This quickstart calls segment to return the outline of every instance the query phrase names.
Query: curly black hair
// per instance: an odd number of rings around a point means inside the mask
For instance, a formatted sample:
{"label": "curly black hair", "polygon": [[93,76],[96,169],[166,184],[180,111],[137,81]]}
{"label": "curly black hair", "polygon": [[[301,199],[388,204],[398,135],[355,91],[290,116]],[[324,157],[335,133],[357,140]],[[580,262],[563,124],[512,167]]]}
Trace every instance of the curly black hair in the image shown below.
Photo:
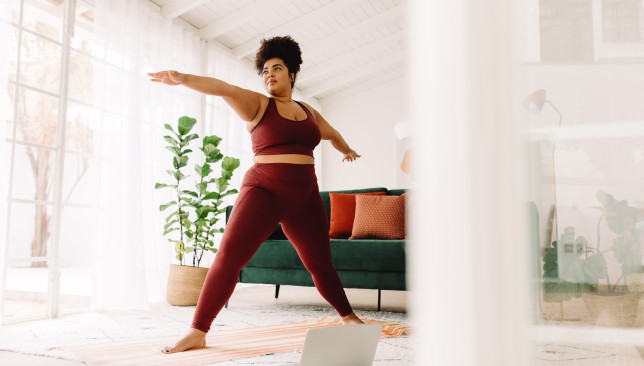
{"label": "curly black hair", "polygon": [[292,37],[288,36],[278,36],[267,39],[263,39],[255,57],[255,65],[257,72],[261,75],[266,61],[272,58],[279,58],[283,60],[288,70],[289,74],[294,72],[295,76],[290,86],[293,88],[297,74],[300,70],[300,65],[302,64],[301,51],[298,43],[292,38]]}

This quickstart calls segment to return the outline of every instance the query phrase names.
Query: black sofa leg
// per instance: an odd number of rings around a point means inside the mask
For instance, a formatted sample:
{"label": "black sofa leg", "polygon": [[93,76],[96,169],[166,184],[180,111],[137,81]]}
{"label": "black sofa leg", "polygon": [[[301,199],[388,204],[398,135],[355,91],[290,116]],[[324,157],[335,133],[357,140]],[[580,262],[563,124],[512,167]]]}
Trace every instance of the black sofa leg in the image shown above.
{"label": "black sofa leg", "polygon": [[378,298],[377,311],[380,312],[381,310],[381,289],[378,289]]}
{"label": "black sofa leg", "polygon": [[277,299],[279,295],[280,285],[278,284],[276,285],[275,294],[275,299]]}
{"label": "black sofa leg", "polygon": [[225,304],[225,308],[228,308],[228,300]]}

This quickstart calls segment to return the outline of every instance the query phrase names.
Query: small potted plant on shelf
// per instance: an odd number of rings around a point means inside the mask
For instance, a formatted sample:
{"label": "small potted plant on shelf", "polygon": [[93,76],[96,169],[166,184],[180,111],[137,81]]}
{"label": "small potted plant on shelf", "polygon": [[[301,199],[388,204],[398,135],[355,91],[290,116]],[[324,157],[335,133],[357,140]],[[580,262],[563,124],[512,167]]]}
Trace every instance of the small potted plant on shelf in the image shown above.
{"label": "small potted plant on shelf", "polygon": [[[544,260],[544,300],[549,296],[559,297],[563,300],[582,296],[593,322],[603,325],[630,326],[637,316],[637,307],[641,294],[640,281],[642,277],[642,268],[639,237],[636,226],[639,210],[628,205],[627,201],[616,200],[612,195],[600,190],[596,194],[601,206],[595,207],[602,212],[597,224],[597,243],[595,247],[591,246],[583,236],[575,237],[575,230],[571,227],[567,227],[559,240],[553,243],[553,248],[547,248]],[[617,235],[612,240],[612,245],[606,249],[601,248],[601,229],[604,222],[610,231]],[[611,268],[605,256],[611,251],[614,259],[610,264],[617,263],[620,270],[612,270],[618,274],[617,280],[611,280]]]}
{"label": "small potted plant on shelf", "polygon": [[[567,272],[568,268],[562,266],[564,269],[561,274],[559,270],[560,266],[559,252],[562,251],[562,258],[566,258],[566,252],[575,254],[575,258],[580,250],[582,254],[587,248],[587,242],[583,236],[575,238],[574,228],[567,227],[559,240],[554,241],[550,247],[544,249],[543,264],[543,301],[548,302],[558,302],[560,306],[560,314],[551,320],[578,320],[578,318],[565,318],[564,313],[563,302],[581,297],[582,293],[588,286],[584,283],[575,282],[575,278],[571,279]],[[562,243],[563,248],[559,248],[559,243]]]}
{"label": "small potted plant on shelf", "polygon": [[[217,253],[217,248],[214,238],[216,234],[223,233],[224,229],[218,225],[221,215],[225,213],[226,208],[223,201],[225,197],[237,193],[237,189],[229,189],[229,182],[233,175],[233,171],[239,167],[240,163],[238,159],[224,156],[218,148],[222,138],[214,135],[203,137],[200,148],[204,163],[194,165],[197,178],[193,190],[185,188],[187,176],[183,170],[188,166],[189,156],[193,151],[189,146],[191,141],[199,139],[199,135],[191,132],[196,123],[196,119],[185,116],[178,119],[176,132],[171,125],[165,123],[165,128],[172,134],[164,136],[168,150],[172,152],[172,169],[167,170],[168,175],[172,177],[171,183],[156,183],[155,189],[172,188],[174,199],[159,206],[159,210],[166,211],[171,210],[165,219],[164,234],[173,245],[178,265],[171,264],[167,291],[167,301],[173,305],[195,305],[208,269],[199,266],[205,252]],[[219,177],[217,177],[212,165],[221,161]],[[185,264],[187,258],[192,259],[189,265]]]}

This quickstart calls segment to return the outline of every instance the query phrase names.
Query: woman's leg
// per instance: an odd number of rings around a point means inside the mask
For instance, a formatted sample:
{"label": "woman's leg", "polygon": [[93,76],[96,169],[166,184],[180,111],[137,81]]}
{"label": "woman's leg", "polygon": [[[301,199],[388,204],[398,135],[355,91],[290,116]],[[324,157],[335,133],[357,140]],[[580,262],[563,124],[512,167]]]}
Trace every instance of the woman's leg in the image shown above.
{"label": "woman's leg", "polygon": [[281,222],[285,234],[294,246],[305,267],[311,274],[315,285],[320,293],[336,310],[340,316],[352,318],[355,316],[349,303],[338,275],[332,263],[326,213],[318,192],[314,192],[306,197],[306,201],[298,203],[302,206],[295,211],[290,212],[288,216],[283,218]]}
{"label": "woman's leg", "polygon": [[191,332],[173,347],[164,349],[165,353],[181,352],[188,349],[205,347],[205,336],[210,328],[211,323],[228,300],[235,288],[240,271],[275,228],[279,219],[276,199],[270,192],[263,188],[255,186],[243,186],[238,196],[221,241],[217,255],[207,274],[198,302],[193,319]]}

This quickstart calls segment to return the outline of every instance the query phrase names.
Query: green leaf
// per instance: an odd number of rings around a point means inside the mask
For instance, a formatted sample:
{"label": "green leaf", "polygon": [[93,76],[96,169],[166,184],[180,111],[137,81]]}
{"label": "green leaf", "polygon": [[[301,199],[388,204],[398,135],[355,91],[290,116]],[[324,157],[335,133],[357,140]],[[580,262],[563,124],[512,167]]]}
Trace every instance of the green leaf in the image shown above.
{"label": "green leaf", "polygon": [[168,216],[165,218],[165,222],[167,222],[171,220],[172,218],[177,216],[178,214],[178,212],[174,211],[176,212],[173,212]]}
{"label": "green leaf", "polygon": [[202,196],[208,193],[207,190],[207,184],[205,183],[197,183],[196,186],[199,192]]}
{"label": "green leaf", "polygon": [[227,191],[223,193],[222,193],[220,197],[224,197],[232,194],[237,194],[238,192],[238,190],[236,189],[232,189]]}
{"label": "green leaf", "polygon": [[204,249],[209,251],[213,253],[217,253],[218,249],[213,247],[208,247],[204,248]]}
{"label": "green leaf", "polygon": [[164,225],[164,229],[168,229],[169,228],[174,224],[179,222],[179,220],[175,219],[169,222]]}
{"label": "green leaf", "polygon": [[180,229],[178,228],[172,228],[165,230],[163,233],[164,236],[174,231],[176,231]]}
{"label": "green leaf", "polygon": [[208,192],[205,196],[204,194],[203,200],[212,200],[220,198],[220,194],[217,192]]}
{"label": "green leaf", "polygon": [[222,228],[217,228],[219,229],[214,229],[210,230],[209,234],[212,235],[219,233],[223,233],[224,231],[224,229]]}
{"label": "green leaf", "polygon": [[177,147],[179,143],[176,139],[171,136],[167,135],[163,136],[164,140],[171,145],[175,147]]}
{"label": "green leaf", "polygon": [[585,280],[590,284],[597,284],[599,279],[605,279],[607,275],[607,263],[602,253],[597,253],[588,257],[585,262],[584,270]]}
{"label": "green leaf", "polygon": [[182,146],[184,146],[190,142],[191,141],[195,139],[199,138],[198,134],[191,134],[189,135],[184,137],[184,138],[182,141]]}
{"label": "green leaf", "polygon": [[179,135],[183,136],[189,133],[192,128],[194,127],[197,122],[195,118],[192,118],[187,116],[183,116],[179,118],[178,123],[178,129]]}
{"label": "green leaf", "polygon": [[176,180],[179,181],[185,178],[185,177],[181,171],[177,170],[178,171],[173,172],[173,175]]}
{"label": "green leaf", "polygon": [[166,150],[167,149],[173,153],[174,155],[178,155],[180,154],[180,150],[177,148],[173,146],[166,146]]}
{"label": "green leaf", "polygon": [[240,160],[236,158],[228,157],[226,157],[222,162],[222,169],[232,172],[240,166]]}
{"label": "green leaf", "polygon": [[156,183],[155,185],[155,189],[159,189],[168,187],[172,188],[176,188],[177,186],[178,185],[168,184]]}
{"label": "green leaf", "polygon": [[159,210],[162,211],[166,210],[169,207],[177,205],[177,203],[176,201],[172,201],[165,204],[160,205]]}
{"label": "green leaf", "polygon": [[230,180],[232,178],[233,174],[232,172],[224,169],[222,169],[221,172],[221,178],[228,180]]}
{"label": "green leaf", "polygon": [[173,159],[173,165],[175,169],[179,169],[186,166],[188,162],[188,156],[183,155],[181,156],[175,156]]}
{"label": "green leaf", "polygon": [[225,191],[228,186],[228,180],[223,178],[219,178],[218,180],[217,178],[218,191],[220,192]]}
{"label": "green leaf", "polygon": [[199,167],[197,171],[200,175],[200,177],[204,178],[208,176],[212,171],[210,165],[206,163],[203,166]]}
{"label": "green leaf", "polygon": [[198,198],[198,194],[196,192],[187,190],[182,190],[184,191],[180,191],[184,194],[186,194],[192,196],[196,198]]}
{"label": "green leaf", "polygon": [[206,156],[209,156],[215,154],[219,151],[214,144],[207,144],[203,146],[202,150]]}
{"label": "green leaf", "polygon": [[214,135],[211,135],[209,136],[204,137],[202,146],[204,146],[208,144],[211,144],[217,147],[223,139],[218,136]]}
{"label": "green leaf", "polygon": [[210,163],[215,163],[222,159],[224,156],[218,149],[217,152],[215,152],[211,154],[206,156],[206,161],[208,161]]}

